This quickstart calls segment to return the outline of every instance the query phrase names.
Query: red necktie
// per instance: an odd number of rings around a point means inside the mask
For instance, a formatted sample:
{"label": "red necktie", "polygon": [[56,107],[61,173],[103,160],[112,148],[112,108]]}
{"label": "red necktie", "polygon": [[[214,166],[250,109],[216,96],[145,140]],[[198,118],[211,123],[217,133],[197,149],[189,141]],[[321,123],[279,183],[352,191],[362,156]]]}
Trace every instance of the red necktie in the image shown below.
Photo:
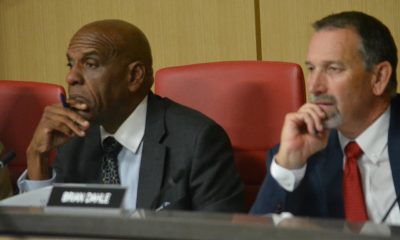
{"label": "red necktie", "polygon": [[343,181],[343,190],[344,202],[345,216],[346,220],[351,221],[364,221],[368,220],[368,218],[361,181],[361,178],[357,163],[358,158],[364,153],[362,151],[356,142],[349,142],[345,148],[346,161],[344,170]]}

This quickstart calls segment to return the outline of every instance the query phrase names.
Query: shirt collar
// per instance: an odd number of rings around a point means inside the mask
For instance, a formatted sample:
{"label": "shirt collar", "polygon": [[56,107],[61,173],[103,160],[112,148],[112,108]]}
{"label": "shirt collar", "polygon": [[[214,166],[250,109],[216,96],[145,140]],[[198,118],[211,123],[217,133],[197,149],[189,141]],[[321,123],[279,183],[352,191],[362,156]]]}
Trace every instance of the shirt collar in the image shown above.
{"label": "shirt collar", "polygon": [[[358,136],[355,140],[360,147],[363,151],[367,158],[374,163],[376,163],[380,160],[379,156],[381,156],[384,150],[387,145],[388,139],[388,132],[390,120],[390,105],[385,112],[362,133]],[[340,132],[338,132],[339,140],[342,150],[344,153],[344,148],[351,140],[342,135]]]}
{"label": "shirt collar", "polygon": [[139,104],[136,108],[128,117],[117,130],[114,135],[107,132],[101,125],[100,128],[100,133],[102,142],[107,136],[112,136],[122,145],[126,148],[130,150],[131,152],[136,153],[142,140],[144,135],[146,119],[147,105],[147,95]]}

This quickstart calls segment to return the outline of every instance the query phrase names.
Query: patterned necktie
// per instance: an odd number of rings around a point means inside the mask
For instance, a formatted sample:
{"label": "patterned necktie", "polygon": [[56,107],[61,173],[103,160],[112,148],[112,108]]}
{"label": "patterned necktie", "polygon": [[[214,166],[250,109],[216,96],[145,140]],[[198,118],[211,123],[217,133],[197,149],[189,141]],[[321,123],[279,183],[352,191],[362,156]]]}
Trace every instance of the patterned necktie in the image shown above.
{"label": "patterned necktie", "polygon": [[363,153],[361,149],[356,142],[349,142],[345,148],[346,161],[345,166],[343,178],[343,190],[344,202],[345,216],[346,220],[351,221],[365,221],[369,219],[367,214],[363,191],[362,187],[361,180],[360,172],[358,166],[357,161]]}
{"label": "patterned necktie", "polygon": [[103,146],[104,154],[101,167],[101,172],[102,182],[105,184],[120,184],[120,182],[118,170],[118,159],[117,157],[122,147],[122,145],[116,141],[113,137],[107,137],[107,138],[103,140]]}

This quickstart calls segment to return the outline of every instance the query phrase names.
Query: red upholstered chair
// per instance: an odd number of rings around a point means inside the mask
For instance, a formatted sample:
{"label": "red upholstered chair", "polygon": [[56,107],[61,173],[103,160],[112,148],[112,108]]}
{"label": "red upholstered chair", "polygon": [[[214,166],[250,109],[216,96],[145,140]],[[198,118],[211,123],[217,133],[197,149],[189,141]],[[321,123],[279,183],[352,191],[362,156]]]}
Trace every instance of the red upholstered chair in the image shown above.
{"label": "red upholstered chair", "polygon": [[222,62],[207,63],[173,67],[168,67],[157,71],[155,78],[155,93],[167,97],[177,102],[198,110],[216,121],[225,129],[231,140],[234,150],[236,165],[240,173],[245,185],[246,208],[249,209],[256,197],[258,190],[266,173],[266,153],[273,146],[279,142],[281,129],[284,117],[286,113],[297,110],[305,101],[305,90],[303,72],[299,65],[290,63],[261,61],[230,61]]}
{"label": "red upholstered chair", "polygon": [[60,94],[65,92],[63,87],[58,85],[46,83],[17,81],[10,81],[0,80],[0,140],[5,147],[5,153],[9,151],[14,151],[16,155],[15,159],[10,162],[9,166],[12,182],[15,186],[16,181],[19,176],[26,168],[26,149],[29,144],[35,129],[42,115],[44,107],[51,104],[56,103],[60,101]]}

